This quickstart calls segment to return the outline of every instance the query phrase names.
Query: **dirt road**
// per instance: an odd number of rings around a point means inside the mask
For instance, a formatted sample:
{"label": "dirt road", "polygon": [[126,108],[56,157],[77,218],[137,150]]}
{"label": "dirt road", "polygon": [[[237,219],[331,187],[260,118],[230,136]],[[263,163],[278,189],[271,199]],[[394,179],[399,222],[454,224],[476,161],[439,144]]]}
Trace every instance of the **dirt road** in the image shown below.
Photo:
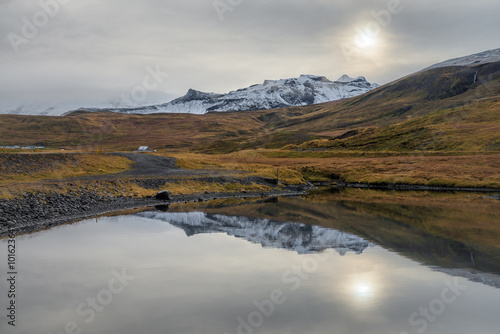
{"label": "dirt road", "polygon": [[145,175],[152,176],[159,176],[170,175],[175,174],[183,171],[178,167],[176,165],[176,161],[174,158],[152,155],[141,153],[113,153],[113,155],[121,156],[133,161],[132,169],[117,174],[115,175],[141,176]]}
{"label": "dirt road", "polygon": [[112,153],[112,154],[130,159],[133,163],[132,168],[129,170],[115,174],[113,174],[113,177],[159,177],[182,176],[204,176],[208,175],[212,177],[229,176],[234,176],[241,175],[243,171],[219,170],[188,170],[182,169],[176,166],[176,159],[169,157],[160,156],[141,153]]}

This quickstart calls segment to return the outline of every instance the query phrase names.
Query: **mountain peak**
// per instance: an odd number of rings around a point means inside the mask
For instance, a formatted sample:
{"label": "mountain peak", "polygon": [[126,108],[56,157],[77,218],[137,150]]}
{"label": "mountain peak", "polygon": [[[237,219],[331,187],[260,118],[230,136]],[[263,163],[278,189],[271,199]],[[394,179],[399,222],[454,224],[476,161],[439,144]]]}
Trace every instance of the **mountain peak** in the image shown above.
{"label": "mountain peak", "polygon": [[208,93],[199,91],[193,89],[189,89],[187,93],[183,98],[183,99],[196,100],[201,100],[219,95],[219,94],[212,93]]}
{"label": "mountain peak", "polygon": [[191,96],[195,95],[199,93],[200,93],[202,92],[193,89],[189,89],[186,95],[187,96]]}
{"label": "mountain peak", "polygon": [[332,82],[324,76],[320,76],[307,74],[303,74],[299,76],[298,81],[301,82],[308,80],[310,80],[320,82]]}
{"label": "mountain peak", "polygon": [[[145,113],[149,113],[156,110],[163,108],[169,105],[182,105],[186,103],[195,101],[199,102],[198,105],[204,101],[211,100],[221,96],[220,94],[203,92],[192,89],[189,89],[187,93],[183,96],[176,99],[170,102],[156,106],[151,106],[154,108],[148,108],[147,111],[145,109]],[[194,113],[205,113],[198,110]],[[134,113],[135,111],[138,109],[134,109]],[[160,110],[155,112],[161,112]]]}
{"label": "mountain peak", "polygon": [[362,76],[358,76],[357,78],[353,78],[345,74],[340,77],[340,78],[336,80],[336,82],[347,83],[357,81],[366,81],[366,78]]}
{"label": "mountain peak", "polygon": [[356,79],[352,78],[349,76],[345,74],[340,77],[340,78],[335,81],[340,82],[351,82],[355,80]]}

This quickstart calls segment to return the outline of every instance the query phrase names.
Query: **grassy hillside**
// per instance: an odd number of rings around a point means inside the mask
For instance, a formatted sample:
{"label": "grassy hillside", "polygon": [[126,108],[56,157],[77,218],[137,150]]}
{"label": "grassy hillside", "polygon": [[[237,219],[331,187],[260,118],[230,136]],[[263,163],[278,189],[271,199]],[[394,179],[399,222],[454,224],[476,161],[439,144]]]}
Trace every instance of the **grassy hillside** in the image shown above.
{"label": "grassy hillside", "polygon": [[[398,123],[437,111],[460,107],[466,112],[469,108],[475,108],[476,103],[491,101],[497,101],[500,96],[500,63],[493,63],[474,67],[465,67],[459,68],[451,67],[434,69],[414,74],[401,79],[360,96],[337,102],[299,108],[290,108],[286,111],[300,111],[303,115],[288,119],[277,120],[272,124],[276,128],[285,128],[289,131],[313,131],[316,135],[338,129],[345,129],[362,128],[368,126],[382,126]],[[476,81],[473,80],[477,72]]]}
{"label": "grassy hillside", "polygon": [[391,184],[409,184],[433,186],[451,186],[500,188],[500,154],[484,154],[470,153],[466,155],[444,155],[439,152],[427,152],[427,154],[404,154],[397,152],[376,153],[354,152],[322,152],[274,150],[251,150],[221,155],[168,152],[168,155],[177,158],[179,166],[186,168],[199,168],[241,170],[268,177],[275,177],[278,169],[281,180],[289,183],[299,183],[305,181],[332,181],[341,180],[352,183]]}
{"label": "grassy hillside", "polygon": [[484,101],[465,107],[457,107],[444,110],[440,110],[400,123],[383,127],[372,127],[354,130],[333,138],[311,141],[295,147],[304,149],[319,148],[324,148],[340,150],[345,150],[402,151],[500,151],[500,101]]}
{"label": "grassy hillside", "polygon": [[133,150],[143,145],[160,150],[217,154],[256,149],[316,150],[378,152],[499,152],[500,145],[500,62],[472,67],[451,67],[428,70],[408,76],[363,95],[349,99],[323,104],[263,111],[215,113],[204,115],[177,114],[129,115],[124,114],[79,112],[62,117],[0,115],[0,145],[41,145],[58,149],[62,148],[85,151],[94,151],[98,148],[104,151]]}
{"label": "grassy hillside", "polygon": [[7,115],[0,115],[0,145],[7,145],[21,144],[26,145],[43,145],[49,147],[79,148],[83,149],[98,146],[110,150],[132,150],[141,145],[147,145],[154,148],[166,148],[173,147],[177,148],[190,147],[201,142],[212,141],[255,134],[264,124],[256,118],[259,116],[250,113],[221,115],[171,115],[167,114],[157,115],[127,115],[111,113],[78,113],[77,115],[60,117]]}

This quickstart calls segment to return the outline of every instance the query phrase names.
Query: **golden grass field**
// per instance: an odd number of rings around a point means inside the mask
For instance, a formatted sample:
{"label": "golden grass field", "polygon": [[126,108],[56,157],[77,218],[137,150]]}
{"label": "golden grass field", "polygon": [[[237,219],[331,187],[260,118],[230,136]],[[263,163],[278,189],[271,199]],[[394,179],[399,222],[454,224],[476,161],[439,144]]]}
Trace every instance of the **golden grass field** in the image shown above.
{"label": "golden grass field", "polygon": [[[321,104],[261,111],[209,113],[204,115],[180,114],[161,114],[139,115],[104,112],[96,113],[81,111],[63,117],[0,115],[0,145],[43,145],[48,149],[43,152],[83,152],[77,163],[69,161],[30,171],[0,169],[0,183],[23,182],[113,173],[129,168],[130,162],[123,158],[93,154],[99,152],[132,151],[145,144],[163,155],[176,157],[181,168],[204,169],[237,170],[266,177],[277,177],[278,168],[280,180],[293,184],[309,181],[343,181],[365,183],[415,184],[422,185],[500,188],[500,63],[491,63],[473,69],[441,68],[412,74],[357,97]],[[477,75],[478,81],[470,81],[471,73]],[[194,186],[186,184],[183,188],[188,192]]]}
{"label": "golden grass field", "polygon": [[[131,168],[132,162],[127,158],[115,155],[78,152],[80,153],[64,153],[0,154],[0,198],[6,199],[15,197],[25,192],[46,192],[55,191],[59,193],[87,189],[105,195],[142,197],[155,195],[159,190],[143,188],[131,180],[135,177],[124,176],[107,178],[106,175],[122,172]],[[257,184],[243,184],[236,182],[230,182],[220,183],[203,181],[189,176],[172,177],[168,185],[168,189],[173,195],[201,193],[206,191],[215,192],[266,191],[271,188]],[[96,178],[103,175],[103,178]]]}
{"label": "golden grass field", "polygon": [[[402,154],[395,152],[376,153],[344,152],[315,152],[259,149],[226,154],[204,154],[173,151],[152,153],[176,158],[178,166],[185,169],[199,169],[227,171],[240,171],[242,177],[251,175],[272,178],[279,177],[280,181],[289,184],[299,184],[306,181],[335,182],[340,180],[352,183],[425,185],[434,186],[500,188],[500,153],[483,154],[471,153],[465,155],[458,153],[447,155],[437,152],[427,152],[427,155]],[[89,153],[58,153],[54,159],[48,159],[46,154],[0,154],[0,197],[7,197],[11,194],[34,189],[47,189],[47,184],[53,181],[62,182],[84,176],[90,177],[115,173],[127,170],[131,167],[131,162],[126,158],[113,155]],[[218,184],[180,178],[169,185],[169,190],[175,194],[186,194],[206,192],[257,191],[267,190],[258,185],[244,186],[237,184]],[[143,189],[135,184],[127,183],[125,194],[143,197],[153,195],[156,191],[149,189]],[[23,163],[14,160],[7,164],[5,159],[10,156],[24,156]],[[36,157],[42,158],[44,163],[38,162]],[[111,191],[106,188],[103,192]],[[43,187],[38,183],[45,183]]]}
{"label": "golden grass field", "polygon": [[45,154],[0,154],[0,184],[19,183],[29,183],[47,179],[52,180],[59,180],[84,176],[97,175],[102,175],[116,173],[129,169],[132,164],[130,160],[123,157],[103,154],[58,154],[49,157]]}
{"label": "golden grass field", "polygon": [[[451,151],[500,152],[500,104],[499,95],[500,79],[474,86],[462,94],[455,95],[443,88],[447,95],[439,99],[435,96],[440,90],[433,85],[435,77],[431,75],[424,79],[412,77],[400,80],[355,98],[308,106],[259,111],[210,113],[203,115],[181,114],[162,114],[136,115],[130,114],[79,112],[63,117],[9,115],[0,115],[0,145],[40,145],[55,149],[82,150],[93,153],[97,148],[108,151],[131,151],[146,144],[155,150],[174,149],[202,153],[220,154],[260,148],[270,149],[287,148],[323,148],[335,150],[375,152]],[[358,132],[346,138],[336,138],[353,129]]]}
{"label": "golden grass field", "polygon": [[221,155],[215,155],[169,152],[168,155],[177,158],[179,167],[188,168],[232,169],[248,171],[252,174],[275,178],[278,168],[281,179],[289,183],[299,183],[304,180],[315,181],[329,181],[341,178],[345,182],[431,185],[442,186],[483,187],[500,188],[500,154],[448,155],[396,155],[363,157],[355,153],[351,156],[345,152],[339,152],[338,157],[332,152],[293,152],[277,150],[253,150]]}

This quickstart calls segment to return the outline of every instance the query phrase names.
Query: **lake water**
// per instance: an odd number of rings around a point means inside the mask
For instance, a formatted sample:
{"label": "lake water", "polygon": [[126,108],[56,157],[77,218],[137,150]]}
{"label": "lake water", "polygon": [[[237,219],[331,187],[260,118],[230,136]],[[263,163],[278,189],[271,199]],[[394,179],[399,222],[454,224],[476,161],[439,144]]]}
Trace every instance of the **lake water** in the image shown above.
{"label": "lake water", "polygon": [[[364,206],[329,200],[280,199],[264,203],[216,208],[173,208],[165,212],[153,209],[128,215],[87,220],[16,238],[17,251],[16,268],[16,327],[8,325],[7,311],[9,286],[6,279],[2,279],[0,295],[1,305],[0,332],[31,334],[86,333],[90,334],[185,333],[221,334],[246,333],[358,333],[465,333],[498,334],[500,326],[500,283],[498,253],[453,238],[440,237],[409,225],[405,219],[413,208],[406,206],[400,216],[378,214]],[[7,239],[0,241],[1,269],[7,273]],[[425,222],[429,214],[415,209],[413,213]],[[310,222],[329,222],[329,227],[311,226]],[[438,214],[446,215],[444,208]]]}

